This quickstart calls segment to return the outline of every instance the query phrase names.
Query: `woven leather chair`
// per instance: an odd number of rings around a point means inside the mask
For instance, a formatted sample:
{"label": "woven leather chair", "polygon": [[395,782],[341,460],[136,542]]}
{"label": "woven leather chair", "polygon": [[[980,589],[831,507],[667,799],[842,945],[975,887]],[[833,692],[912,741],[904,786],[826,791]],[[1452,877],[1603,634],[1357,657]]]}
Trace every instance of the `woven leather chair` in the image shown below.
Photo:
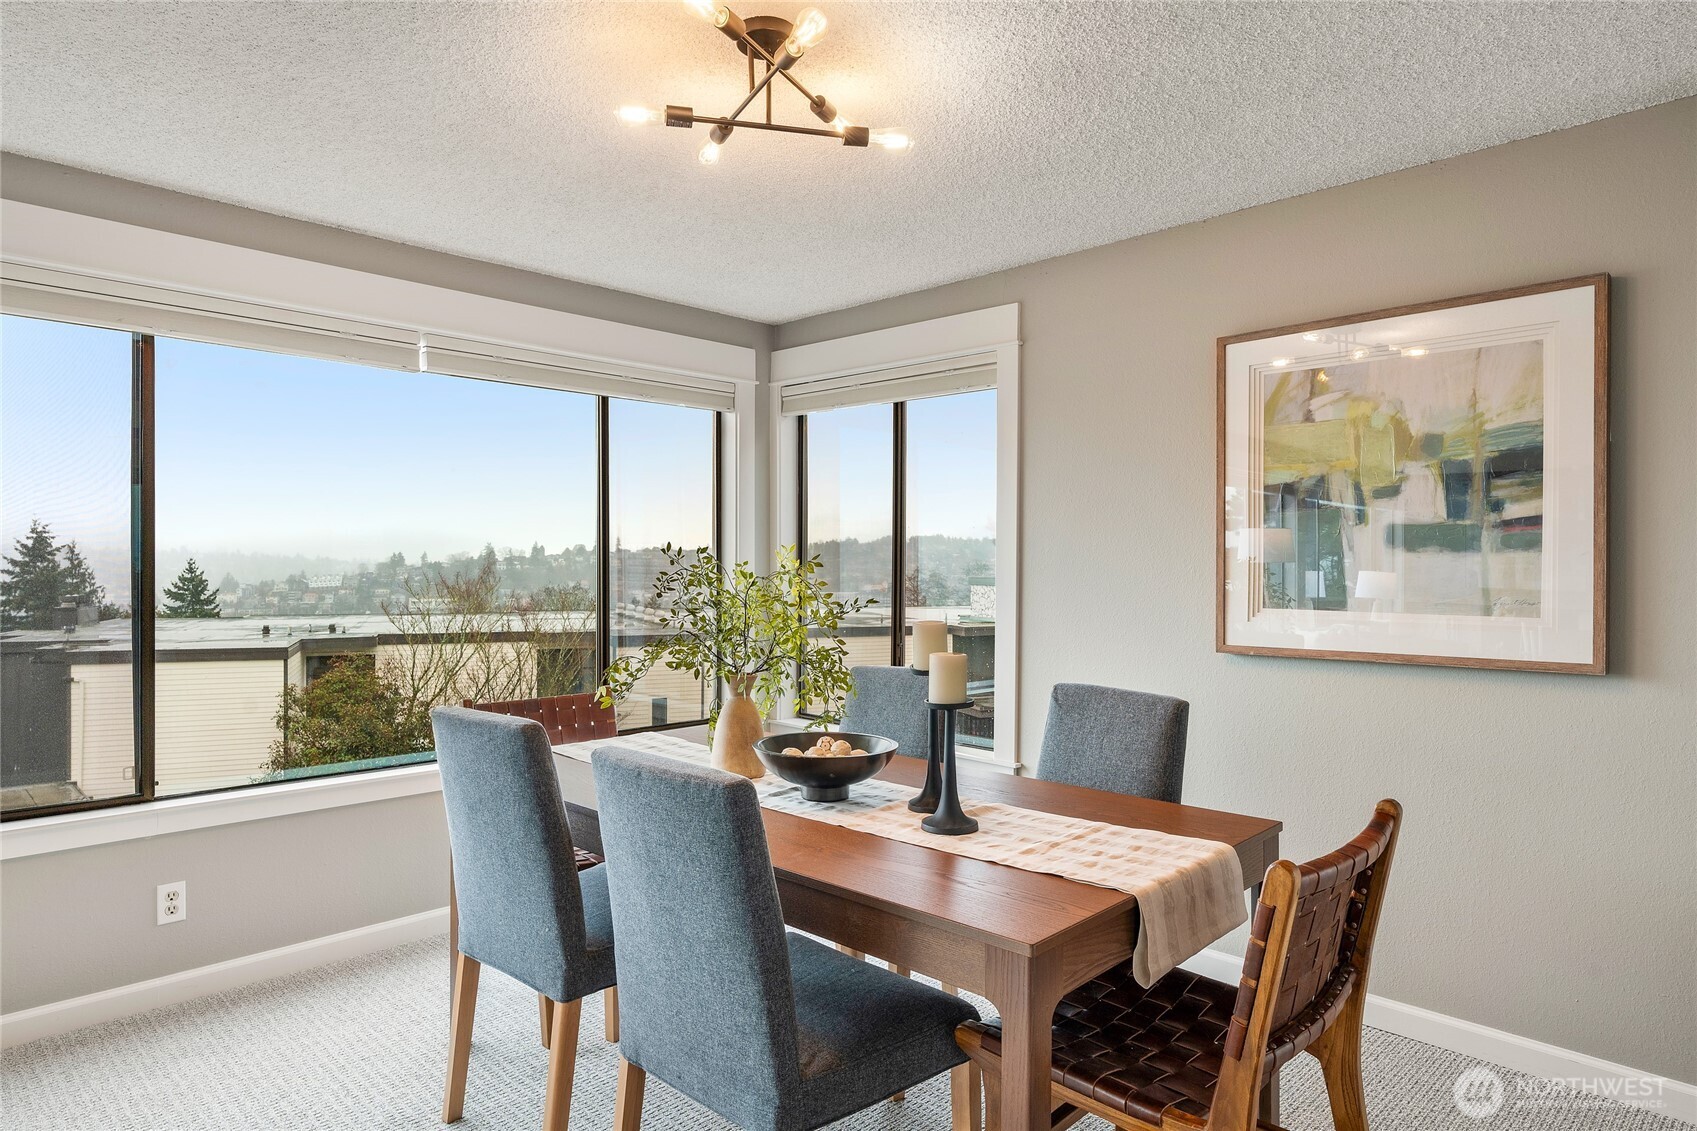
{"label": "woven leather chair", "polygon": [[476,703],[468,699],[463,701],[462,707],[536,720],[543,725],[551,744],[557,745],[617,736],[614,708],[600,706],[591,693],[494,702]]}
{"label": "woven leather chair", "polygon": [[544,1000],[545,1043],[551,1048],[544,1108],[544,1131],[567,1131],[582,997],[614,987],[616,971],[606,866],[580,870],[566,821],[548,737],[536,721],[442,706],[431,711],[454,865],[462,898],[455,936],[449,1067],[442,1115],[443,1123],[457,1122],[462,1113],[479,976],[486,964],[532,987]]}
{"label": "woven leather chair", "polygon": [[[1178,969],[1146,990],[1135,984],[1129,961],[1065,995],[1055,1014],[1052,1095],[1055,1127],[1065,1127],[1087,1113],[1133,1131],[1252,1131],[1272,1125],[1261,1121],[1260,1092],[1282,1065],[1305,1050],[1320,1060],[1337,1131],[1368,1131],[1360,1067],[1362,1020],[1372,948],[1402,818],[1399,803],[1386,799],[1362,833],[1339,850],[1303,865],[1280,860],[1269,869],[1254,919],[1240,982],[1237,988]],[[956,1038],[986,1074],[987,1131],[1000,1131],[1000,1032],[993,1027],[968,1021]]]}
{"label": "woven leather chair", "polygon": [[624,1010],[615,1116],[617,1131],[638,1131],[646,1075],[651,1074],[747,1131],[813,1131],[925,1080],[969,1063],[952,1036],[960,1022],[978,1015],[970,1003],[836,952],[806,936],[786,932],[758,798],[751,782],[737,775],[612,745],[596,750],[592,764],[607,843]]}
{"label": "woven leather chair", "polygon": [[1184,700],[1142,692],[1083,684],[1058,684],[1053,688],[1036,775],[1040,779],[1175,803],[1181,800],[1189,705]]}

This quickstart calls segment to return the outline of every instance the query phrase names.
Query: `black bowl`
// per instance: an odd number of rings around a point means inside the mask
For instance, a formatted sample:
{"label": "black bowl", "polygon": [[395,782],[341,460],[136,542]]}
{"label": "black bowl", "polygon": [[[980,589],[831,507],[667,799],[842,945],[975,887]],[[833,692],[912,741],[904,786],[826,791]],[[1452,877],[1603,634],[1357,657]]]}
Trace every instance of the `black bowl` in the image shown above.
{"label": "black bowl", "polygon": [[[767,768],[785,780],[802,787],[803,798],[821,802],[846,800],[852,785],[870,778],[879,772],[896,752],[898,745],[895,740],[879,736],[849,732],[820,732],[810,731],[765,737],[754,744],[754,749]],[[852,748],[866,751],[865,755],[832,757],[784,755],[783,751],[790,746],[804,750],[814,746],[821,736],[848,741]]]}

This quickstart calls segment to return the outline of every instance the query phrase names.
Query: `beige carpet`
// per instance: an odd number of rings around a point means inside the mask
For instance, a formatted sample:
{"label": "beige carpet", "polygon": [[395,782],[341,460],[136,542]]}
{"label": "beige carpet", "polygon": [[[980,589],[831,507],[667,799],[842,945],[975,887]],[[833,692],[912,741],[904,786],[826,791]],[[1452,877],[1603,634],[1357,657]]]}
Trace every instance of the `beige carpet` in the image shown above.
{"label": "beige carpet", "polygon": [[[446,1042],[445,939],[433,939],[8,1050],[0,1058],[0,1122],[10,1131],[237,1131],[277,1128],[347,1131],[437,1128]],[[1569,1092],[1522,1091],[1522,1078],[1502,1070],[1507,1100],[1496,1114],[1477,1120],[1459,1111],[1452,1094],[1457,1077],[1480,1062],[1374,1030],[1366,1048],[1367,1092],[1375,1131],[1691,1131],[1689,1126],[1648,1112]],[[525,988],[489,970],[482,980],[466,1104],[464,1131],[536,1131],[540,1126],[546,1052],[539,1045],[535,996]],[[585,1006],[572,1127],[589,1131],[611,1127],[615,1052],[601,1038],[600,1002],[595,997]],[[946,1077],[912,1090],[904,1103],[885,1103],[833,1126],[844,1131],[945,1131],[949,1124]],[[1322,1131],[1332,1124],[1312,1058],[1303,1057],[1284,1071],[1284,1124],[1293,1131]],[[723,1131],[729,1126],[655,1080],[649,1087],[644,1126],[655,1131]],[[1088,1120],[1078,1126],[1100,1131],[1104,1124]]]}

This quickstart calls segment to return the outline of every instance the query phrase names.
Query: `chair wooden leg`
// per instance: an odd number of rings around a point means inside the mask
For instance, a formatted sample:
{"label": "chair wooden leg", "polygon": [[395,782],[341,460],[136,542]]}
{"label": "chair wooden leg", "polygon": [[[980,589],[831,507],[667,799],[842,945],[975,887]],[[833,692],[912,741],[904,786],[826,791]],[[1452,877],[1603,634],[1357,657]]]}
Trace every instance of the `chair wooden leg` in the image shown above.
{"label": "chair wooden leg", "polygon": [[[1361,993],[1351,995],[1338,1020],[1310,1050],[1320,1060],[1336,1131],[1368,1131],[1368,1122],[1360,1059],[1363,1013]],[[1262,1120],[1277,1121],[1277,1114],[1261,1111]]]}
{"label": "chair wooden leg", "polygon": [[568,1002],[553,1002],[552,1007],[553,1019],[550,1044],[550,1055],[544,1101],[544,1131],[567,1131],[569,1120],[581,1010],[581,998]]}
{"label": "chair wooden leg", "polygon": [[953,996],[958,996],[960,991],[957,987],[944,983],[941,986],[942,991]]}
{"label": "chair wooden leg", "polygon": [[617,986],[606,988],[603,994],[604,1018],[604,1036],[608,1043],[615,1044],[619,1043],[619,1023]]}
{"label": "chair wooden leg", "polygon": [[615,1108],[614,1131],[639,1131],[646,1079],[646,1074],[642,1069],[632,1064],[621,1056],[618,1062]]}
{"label": "chair wooden leg", "polygon": [[553,1002],[544,994],[538,993],[538,998],[542,1047],[546,1049],[550,1047],[553,1016]]}
{"label": "chair wooden leg", "polygon": [[982,1131],[982,1106],[981,1102],[982,1072],[976,1062],[970,1061],[951,1070],[951,1131]]}
{"label": "chair wooden leg", "polygon": [[866,956],[864,952],[852,949],[842,944],[838,943],[833,945],[841,952],[859,961],[864,961]]}
{"label": "chair wooden leg", "polygon": [[461,1119],[462,1113],[480,969],[480,963],[462,953],[456,956],[453,999],[451,1014],[449,1061],[442,1116],[443,1123],[452,1123]]}
{"label": "chair wooden leg", "polygon": [[[1000,1058],[983,1050],[980,1034],[968,1025],[956,1029],[957,1044],[969,1058],[969,1064],[983,1086],[982,1131],[1002,1131],[1002,1083]],[[951,1084],[958,1089],[958,1080],[952,1073]],[[958,1116],[954,1126],[959,1131]],[[972,1094],[977,1095],[975,1087]]]}

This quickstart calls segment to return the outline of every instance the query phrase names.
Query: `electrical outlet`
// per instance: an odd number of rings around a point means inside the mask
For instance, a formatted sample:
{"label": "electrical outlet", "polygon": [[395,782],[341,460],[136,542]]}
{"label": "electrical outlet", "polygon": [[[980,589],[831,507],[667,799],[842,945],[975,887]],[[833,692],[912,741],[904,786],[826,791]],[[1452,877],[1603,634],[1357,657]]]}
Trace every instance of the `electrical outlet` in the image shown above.
{"label": "electrical outlet", "polygon": [[163,925],[180,921],[186,918],[186,881],[177,881],[157,886],[156,893],[157,925]]}

